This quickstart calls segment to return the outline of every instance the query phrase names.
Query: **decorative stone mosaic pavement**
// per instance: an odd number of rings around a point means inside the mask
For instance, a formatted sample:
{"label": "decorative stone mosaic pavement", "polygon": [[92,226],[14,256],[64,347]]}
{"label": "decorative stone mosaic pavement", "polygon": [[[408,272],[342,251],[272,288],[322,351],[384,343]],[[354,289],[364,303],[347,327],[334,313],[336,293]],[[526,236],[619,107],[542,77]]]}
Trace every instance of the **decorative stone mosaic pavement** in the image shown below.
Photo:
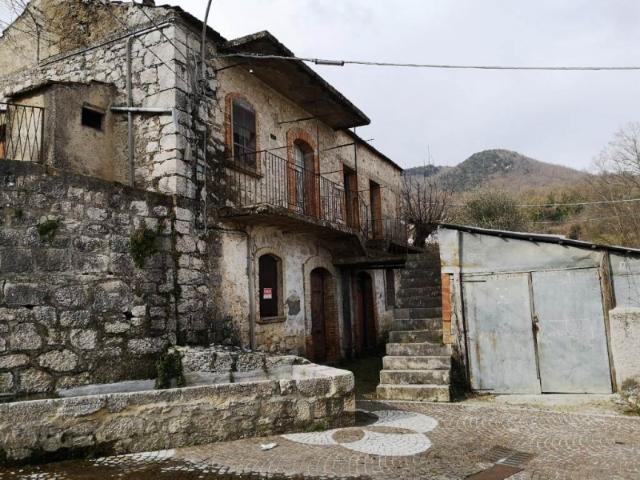
{"label": "decorative stone mosaic pavement", "polygon": [[[369,412],[360,409],[359,413],[368,414],[377,419],[369,425],[365,425],[360,428],[336,429],[320,432],[283,435],[285,439],[298,443],[310,445],[339,445],[350,450],[366,454],[382,456],[411,456],[427,451],[432,444],[425,433],[434,429],[437,425],[437,420],[419,413],[393,410],[384,410]],[[340,440],[340,435],[346,436],[345,440]],[[354,435],[348,435],[351,431]]]}
{"label": "decorative stone mosaic pavement", "polygon": [[[168,451],[106,458],[93,461],[48,465],[41,468],[0,470],[0,480],[78,480],[125,479],[129,480],[256,479],[322,479],[333,478],[406,480],[413,479],[461,479],[491,467],[497,462],[496,452],[516,451],[514,458],[522,458],[521,471],[509,480],[584,479],[640,480],[640,417],[572,414],[504,407],[457,404],[437,404],[360,402],[359,407],[375,415],[360,414],[357,427],[305,434],[250,439]],[[279,446],[264,452],[261,445],[274,442]]]}

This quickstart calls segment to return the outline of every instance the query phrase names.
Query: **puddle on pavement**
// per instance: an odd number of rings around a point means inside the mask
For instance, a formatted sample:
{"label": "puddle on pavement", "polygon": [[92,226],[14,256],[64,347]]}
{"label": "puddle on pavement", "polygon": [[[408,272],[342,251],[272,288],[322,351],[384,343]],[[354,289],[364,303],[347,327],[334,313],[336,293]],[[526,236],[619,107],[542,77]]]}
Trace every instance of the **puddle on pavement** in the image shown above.
{"label": "puddle on pavement", "polygon": [[[267,478],[258,474],[240,474],[224,473],[224,468],[203,464],[184,462],[177,460],[156,460],[146,463],[113,460],[108,458],[103,461],[69,461],[38,466],[20,467],[0,469],[0,480],[106,480],[110,479],[125,480],[257,480]],[[273,480],[313,480],[313,478],[300,476],[294,477],[269,474],[268,479]],[[111,457],[117,459],[122,457]]]}

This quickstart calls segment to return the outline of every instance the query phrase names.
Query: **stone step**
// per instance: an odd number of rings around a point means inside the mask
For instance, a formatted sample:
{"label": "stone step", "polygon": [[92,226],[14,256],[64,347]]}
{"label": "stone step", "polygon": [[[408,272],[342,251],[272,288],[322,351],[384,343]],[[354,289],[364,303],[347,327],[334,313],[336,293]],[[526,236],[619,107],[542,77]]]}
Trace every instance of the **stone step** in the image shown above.
{"label": "stone step", "polygon": [[439,316],[433,318],[417,319],[396,319],[392,320],[392,326],[391,331],[403,331],[426,330],[430,331],[442,329],[442,320]]}
{"label": "stone step", "polygon": [[434,343],[388,343],[386,346],[386,354],[390,356],[442,356],[451,355],[451,348],[449,345],[445,345]]}
{"label": "stone step", "polygon": [[[441,275],[439,272],[422,270],[403,270],[401,274],[401,285],[406,286],[436,285],[436,282],[440,283],[441,279]],[[414,283],[413,285],[406,284],[407,281]]]}
{"label": "stone step", "polygon": [[410,357],[402,356],[385,356],[383,359],[383,370],[449,370],[451,367],[451,356],[414,356]]}
{"label": "stone step", "polygon": [[407,385],[449,385],[450,372],[447,370],[382,370],[380,373],[380,384]]}
{"label": "stone step", "polygon": [[380,384],[377,388],[377,395],[379,399],[405,401],[421,401],[444,402],[449,402],[450,398],[449,387],[440,385],[398,385]]}
{"label": "stone step", "polygon": [[441,306],[441,297],[434,298],[424,297],[408,297],[406,298],[399,298],[398,303],[401,308],[431,308]]}
{"label": "stone step", "polygon": [[408,288],[429,286],[434,287],[440,287],[441,284],[439,276],[427,277],[422,276],[420,277],[405,277],[403,274],[400,281],[400,288]]}
{"label": "stone step", "polygon": [[423,272],[434,272],[439,275],[441,270],[439,265],[435,266],[427,263],[406,263],[403,272],[410,272],[414,271]]}
{"label": "stone step", "polygon": [[397,296],[398,298],[419,296],[434,297],[440,297],[442,292],[440,286],[434,286],[430,285],[428,286],[406,287],[401,287],[398,292]]}
{"label": "stone step", "polygon": [[392,343],[413,343],[436,342],[442,340],[442,329],[433,329],[431,330],[414,330],[392,331],[389,334],[389,341]]}
{"label": "stone step", "polygon": [[437,269],[441,269],[441,262],[439,257],[423,258],[414,258],[408,257],[405,265],[411,267],[417,266]]}
{"label": "stone step", "polygon": [[394,319],[398,320],[407,319],[416,319],[441,318],[442,314],[441,306],[436,307],[431,307],[423,308],[425,307],[415,308],[396,308],[394,311]]}

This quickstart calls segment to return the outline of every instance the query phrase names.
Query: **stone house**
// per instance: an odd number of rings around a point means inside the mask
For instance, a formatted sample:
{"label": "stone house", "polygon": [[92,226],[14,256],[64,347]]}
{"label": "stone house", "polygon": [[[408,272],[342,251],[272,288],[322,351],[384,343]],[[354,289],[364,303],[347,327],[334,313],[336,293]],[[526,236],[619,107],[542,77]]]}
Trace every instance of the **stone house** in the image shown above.
{"label": "stone house", "polygon": [[307,65],[299,61],[233,57],[245,53],[286,56],[294,55],[267,31],[230,41],[208,28],[204,82],[200,60],[202,22],[176,7],[89,1],[36,0],[0,37],[0,199],[0,394],[39,394],[82,384],[152,376],[156,359],[168,345],[226,343],[265,351],[301,354],[322,363],[369,351],[385,340],[395,302],[397,269],[403,267],[408,250],[406,226],[397,218],[403,169],[356,134],[354,129],[371,121],[355,106]]}

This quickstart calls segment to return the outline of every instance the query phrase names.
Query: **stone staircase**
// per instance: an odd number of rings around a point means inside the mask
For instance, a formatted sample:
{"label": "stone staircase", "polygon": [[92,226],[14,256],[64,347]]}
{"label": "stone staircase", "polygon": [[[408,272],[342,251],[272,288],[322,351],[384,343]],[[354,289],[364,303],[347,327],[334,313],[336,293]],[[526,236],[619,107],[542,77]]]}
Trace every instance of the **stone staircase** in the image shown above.
{"label": "stone staircase", "polygon": [[438,255],[431,253],[409,255],[405,268],[402,272],[398,297],[398,306],[394,312],[394,317],[383,363],[383,369],[380,373],[380,383],[377,388],[378,398],[386,400],[425,401],[433,401],[446,402],[450,400],[449,390],[451,363],[451,347],[442,343],[442,326],[440,268]]}

